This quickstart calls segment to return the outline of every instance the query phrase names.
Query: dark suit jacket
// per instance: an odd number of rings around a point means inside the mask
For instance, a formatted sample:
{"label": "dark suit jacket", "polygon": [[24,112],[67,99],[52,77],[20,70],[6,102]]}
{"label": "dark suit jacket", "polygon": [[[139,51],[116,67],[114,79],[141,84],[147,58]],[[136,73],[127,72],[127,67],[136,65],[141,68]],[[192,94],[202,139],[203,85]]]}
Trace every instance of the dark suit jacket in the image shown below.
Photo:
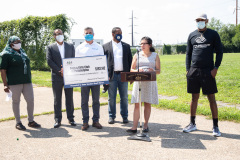
{"label": "dark suit jacket", "polygon": [[[57,43],[53,43],[47,47],[47,62],[51,69],[52,73],[52,81],[63,81],[63,77],[61,75],[60,71],[62,67],[62,59],[58,48]],[[68,43],[64,42],[65,55],[64,58],[71,58],[75,57],[75,49],[73,45]]]}
{"label": "dark suit jacket", "polygon": [[[114,58],[112,45],[112,41],[109,42],[103,45],[104,54],[107,55],[108,67],[108,74],[110,75],[108,75],[111,81],[113,79],[114,65]],[[131,52],[130,45],[124,42],[120,42],[122,43],[123,53],[123,72],[129,72],[131,67],[132,60],[132,56]]]}

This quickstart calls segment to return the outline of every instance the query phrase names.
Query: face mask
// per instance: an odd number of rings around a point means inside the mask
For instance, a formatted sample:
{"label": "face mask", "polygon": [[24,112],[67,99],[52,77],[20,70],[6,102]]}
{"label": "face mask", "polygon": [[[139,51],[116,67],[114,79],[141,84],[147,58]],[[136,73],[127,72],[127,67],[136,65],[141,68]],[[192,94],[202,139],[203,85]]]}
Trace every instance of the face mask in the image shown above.
{"label": "face mask", "polygon": [[57,37],[56,35],[56,40],[61,43],[62,41],[63,43],[64,37],[63,35],[58,35]]}
{"label": "face mask", "polygon": [[115,37],[116,40],[120,42],[122,38],[122,34],[116,34]]}
{"label": "face mask", "polygon": [[21,47],[21,43],[17,43],[19,44],[15,44],[11,47],[14,49],[19,50]]}
{"label": "face mask", "polygon": [[85,36],[85,40],[88,41],[92,41],[93,39],[93,35],[91,34],[86,34]]}
{"label": "face mask", "polygon": [[201,29],[205,28],[206,24],[205,25],[205,21],[199,21],[198,23],[197,21],[197,25],[198,29]]}

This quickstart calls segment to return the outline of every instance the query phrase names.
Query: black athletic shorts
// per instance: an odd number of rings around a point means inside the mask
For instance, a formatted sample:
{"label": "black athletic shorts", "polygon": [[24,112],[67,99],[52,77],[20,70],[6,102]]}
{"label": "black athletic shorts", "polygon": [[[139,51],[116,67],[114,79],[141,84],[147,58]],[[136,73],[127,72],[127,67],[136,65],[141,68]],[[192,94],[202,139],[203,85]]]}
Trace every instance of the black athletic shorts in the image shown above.
{"label": "black athletic shorts", "polygon": [[202,88],[202,91],[204,95],[206,95],[213,94],[218,92],[215,78],[212,77],[211,73],[211,69],[209,68],[203,68],[205,69],[197,68],[193,68],[191,67],[187,74],[187,92],[190,93],[200,93],[200,88]]}

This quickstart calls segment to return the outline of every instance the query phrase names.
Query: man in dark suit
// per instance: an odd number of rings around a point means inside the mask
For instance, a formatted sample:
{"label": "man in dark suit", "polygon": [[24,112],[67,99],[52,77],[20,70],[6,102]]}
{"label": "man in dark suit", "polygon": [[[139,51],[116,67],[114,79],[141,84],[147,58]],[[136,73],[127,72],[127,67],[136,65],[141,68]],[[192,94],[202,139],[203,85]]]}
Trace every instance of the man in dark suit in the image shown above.
{"label": "man in dark suit", "polygon": [[[63,33],[61,29],[56,29],[55,31],[54,29],[53,37],[55,38],[56,42],[57,43],[52,44],[47,47],[47,62],[51,69],[52,73],[52,86],[54,98],[54,115],[55,121],[54,128],[57,128],[61,126],[62,114],[62,110],[61,112],[62,106],[62,91],[64,84],[63,80],[62,61],[63,58],[70,58],[75,57],[75,50],[73,45],[68,43],[64,42],[64,38]],[[73,98],[73,88],[66,88],[65,90],[64,88],[66,100],[65,105],[66,103],[66,111],[69,122],[72,126],[76,126],[76,124],[74,120],[74,114],[73,116],[74,111]]]}
{"label": "man in dark suit", "polygon": [[110,124],[114,124],[114,120],[116,117],[116,102],[117,88],[119,89],[120,99],[120,113],[123,119],[123,123],[128,123],[128,82],[121,82],[121,72],[129,72],[130,70],[131,65],[132,61],[132,56],[131,52],[130,45],[124,42],[121,42],[122,37],[122,33],[121,28],[115,26],[112,30],[112,34],[113,40],[103,45],[104,53],[107,57],[108,64],[109,84],[108,92],[109,94],[108,98],[109,104],[108,102],[109,108],[109,119],[108,123]]}

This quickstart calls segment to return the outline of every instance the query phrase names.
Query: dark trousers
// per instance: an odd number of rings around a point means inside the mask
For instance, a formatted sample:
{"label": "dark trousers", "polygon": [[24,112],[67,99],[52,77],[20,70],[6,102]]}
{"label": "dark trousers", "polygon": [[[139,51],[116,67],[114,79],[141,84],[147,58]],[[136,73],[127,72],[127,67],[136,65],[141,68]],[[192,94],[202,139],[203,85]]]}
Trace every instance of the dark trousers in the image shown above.
{"label": "dark trousers", "polygon": [[99,100],[100,94],[100,85],[95,85],[97,86],[91,86],[81,87],[81,106],[83,119],[83,123],[88,123],[89,119],[89,106],[88,104],[89,100],[89,96],[90,90],[91,88],[92,100],[92,104],[93,116],[92,118],[93,122],[98,122],[99,120],[100,104]]}
{"label": "dark trousers", "polygon": [[[54,97],[54,117],[56,122],[61,122],[62,118],[62,92],[64,84],[62,81],[53,81],[52,84],[53,93]],[[65,96],[65,101],[67,117],[70,121],[74,119],[74,114],[73,116],[74,111],[73,96],[73,88],[66,88],[65,90],[64,88]]]}

